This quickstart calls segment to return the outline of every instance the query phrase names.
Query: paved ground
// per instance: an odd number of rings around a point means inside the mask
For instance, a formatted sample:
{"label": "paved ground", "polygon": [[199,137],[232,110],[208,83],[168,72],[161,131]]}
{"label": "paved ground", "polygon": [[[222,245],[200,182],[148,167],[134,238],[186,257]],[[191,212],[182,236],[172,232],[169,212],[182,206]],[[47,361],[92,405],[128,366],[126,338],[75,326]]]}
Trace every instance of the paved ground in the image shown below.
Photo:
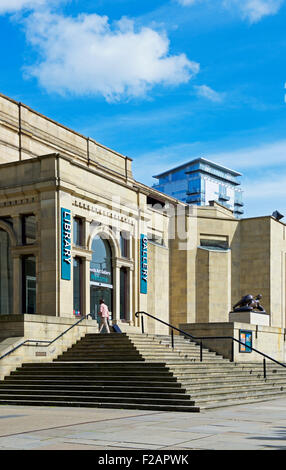
{"label": "paved ground", "polygon": [[257,404],[237,406],[198,413],[180,413],[79,408],[4,406],[0,406],[0,450],[128,450],[201,450],[286,450],[286,398]]}

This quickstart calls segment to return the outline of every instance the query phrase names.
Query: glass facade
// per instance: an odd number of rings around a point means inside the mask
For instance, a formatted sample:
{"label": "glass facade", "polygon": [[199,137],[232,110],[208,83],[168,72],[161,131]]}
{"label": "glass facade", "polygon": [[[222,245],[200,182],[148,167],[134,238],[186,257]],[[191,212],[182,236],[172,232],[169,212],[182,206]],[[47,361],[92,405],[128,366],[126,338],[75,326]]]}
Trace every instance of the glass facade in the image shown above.
{"label": "glass facade", "polygon": [[240,195],[240,200],[235,201],[235,195],[236,189],[241,185],[240,178],[241,174],[203,158],[199,158],[180,167],[175,168],[166,174],[158,175],[154,177],[158,179],[158,184],[153,185],[154,188],[159,190],[164,193],[175,197],[182,201],[192,205],[209,205],[210,201],[216,201],[222,205],[233,211],[235,216],[239,218],[243,211],[240,206],[244,206]]}

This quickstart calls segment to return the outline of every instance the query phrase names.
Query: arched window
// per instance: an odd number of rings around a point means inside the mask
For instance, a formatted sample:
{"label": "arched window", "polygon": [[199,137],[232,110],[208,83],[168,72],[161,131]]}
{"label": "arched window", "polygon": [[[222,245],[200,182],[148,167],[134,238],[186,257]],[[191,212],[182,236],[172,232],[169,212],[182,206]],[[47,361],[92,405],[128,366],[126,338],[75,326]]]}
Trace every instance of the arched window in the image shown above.
{"label": "arched window", "polygon": [[112,254],[109,242],[97,235],[92,242],[92,259],[90,265],[91,276],[90,281],[102,284],[107,284],[112,285]]}
{"label": "arched window", "polygon": [[90,264],[90,310],[93,317],[98,319],[98,314],[100,303],[100,299],[103,299],[107,305],[112,316],[113,308],[113,284],[112,261],[112,251],[109,242],[99,236],[95,236],[92,242],[91,248],[92,250],[92,258]]}
{"label": "arched window", "polygon": [[8,233],[4,230],[0,228],[0,314],[13,314],[13,270],[11,252],[11,246],[10,239]]}

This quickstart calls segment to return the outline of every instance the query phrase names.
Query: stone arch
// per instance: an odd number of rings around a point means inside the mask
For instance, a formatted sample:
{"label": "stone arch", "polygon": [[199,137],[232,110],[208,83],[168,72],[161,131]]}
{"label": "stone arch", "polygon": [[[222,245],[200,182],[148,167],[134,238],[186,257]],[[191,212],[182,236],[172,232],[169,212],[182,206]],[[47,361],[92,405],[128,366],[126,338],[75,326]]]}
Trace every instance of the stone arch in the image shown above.
{"label": "stone arch", "polygon": [[12,249],[17,245],[17,240],[14,232],[11,226],[7,223],[3,221],[0,221],[0,314],[13,314],[13,292],[14,288],[13,283],[13,262]]}
{"label": "stone arch", "polygon": [[0,228],[8,233],[10,239],[11,247],[12,248],[16,247],[17,243],[17,240],[16,235],[12,227],[7,223],[1,220],[0,221]]}
{"label": "stone arch", "polygon": [[90,252],[92,249],[92,245],[93,239],[97,236],[101,238],[105,239],[109,242],[112,254],[112,258],[114,259],[120,257],[120,246],[119,242],[114,233],[113,230],[106,226],[100,226],[102,225],[95,227],[93,227],[90,233],[87,241],[87,245]]}

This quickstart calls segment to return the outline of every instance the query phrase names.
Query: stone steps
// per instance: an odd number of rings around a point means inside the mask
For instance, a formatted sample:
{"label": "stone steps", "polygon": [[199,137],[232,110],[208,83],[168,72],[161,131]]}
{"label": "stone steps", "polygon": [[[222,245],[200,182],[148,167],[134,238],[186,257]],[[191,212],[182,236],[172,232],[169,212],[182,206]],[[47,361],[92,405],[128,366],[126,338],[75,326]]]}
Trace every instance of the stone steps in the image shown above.
{"label": "stone steps", "polygon": [[[267,360],[267,380],[264,379],[262,363],[251,362],[243,364],[232,363],[216,353],[203,349],[203,362],[200,362],[200,347],[186,339],[176,337],[174,351],[170,346],[170,338],[153,335],[151,340],[149,334],[142,338],[132,334],[130,338],[146,361],[151,362],[156,360],[165,361],[167,367],[173,374],[195,401],[196,405],[203,409],[241,404],[248,402],[261,401],[265,399],[277,398],[286,394],[286,369]],[[171,353],[157,354],[151,355],[150,342],[159,345],[165,344]],[[177,353],[177,361],[173,358]]]}
{"label": "stone steps", "polygon": [[[10,374],[0,385],[0,404],[11,404],[53,406],[80,406],[133,409],[195,412],[199,411],[194,402],[163,363],[148,363],[141,360],[133,361],[127,354],[127,358],[124,362],[114,361],[82,361],[73,360],[69,361],[63,360],[64,354],[51,363],[27,363]],[[115,346],[109,345],[114,348],[119,343],[117,339]],[[74,357],[78,357],[75,353]]]}
{"label": "stone steps", "polygon": [[278,398],[286,394],[286,370],[278,365],[267,362],[267,380],[263,376],[263,363],[250,362],[243,364],[232,363],[215,353],[203,348],[203,362],[200,362],[200,347],[182,337],[175,337],[175,348],[170,347],[170,337],[161,335],[115,334],[100,334],[87,335],[51,363],[26,363],[6,377],[0,384],[0,404],[11,404],[53,406],[76,406],[171,411],[197,412],[201,409],[215,408]]}

